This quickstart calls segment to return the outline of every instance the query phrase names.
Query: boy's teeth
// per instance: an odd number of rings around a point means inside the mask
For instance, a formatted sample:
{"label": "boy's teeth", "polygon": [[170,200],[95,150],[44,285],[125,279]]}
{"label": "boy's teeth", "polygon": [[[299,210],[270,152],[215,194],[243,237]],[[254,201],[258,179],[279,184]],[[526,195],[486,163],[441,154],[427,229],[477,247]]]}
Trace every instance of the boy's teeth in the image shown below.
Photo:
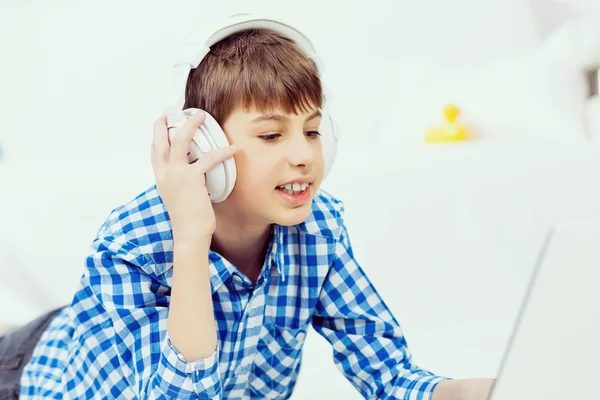
{"label": "boy's teeth", "polygon": [[294,182],[293,184],[291,183],[278,187],[285,192],[292,195],[294,194],[298,194],[304,191],[309,185],[309,183],[302,183]]}

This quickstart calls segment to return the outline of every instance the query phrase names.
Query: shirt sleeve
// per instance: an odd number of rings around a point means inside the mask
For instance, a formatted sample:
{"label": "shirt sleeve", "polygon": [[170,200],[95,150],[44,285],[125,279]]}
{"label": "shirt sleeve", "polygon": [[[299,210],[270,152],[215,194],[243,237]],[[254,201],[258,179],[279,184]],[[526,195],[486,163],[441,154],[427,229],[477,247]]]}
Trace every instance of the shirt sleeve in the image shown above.
{"label": "shirt sleeve", "polygon": [[94,242],[91,255],[87,256],[85,273],[81,279],[81,289],[76,293],[72,305],[73,316],[76,328],[75,345],[69,353],[69,365],[66,376],[69,395],[87,397],[92,393],[96,395],[104,390],[108,394],[122,386],[124,390],[135,390],[135,398],[148,399],[192,398],[197,399],[221,399],[222,395],[219,368],[219,344],[211,357],[187,363],[183,356],[172,344],[166,332],[170,289],[163,286],[149,274],[149,264],[147,258],[139,252],[135,246],[128,242],[120,244],[105,239]]}
{"label": "shirt sleeve", "polygon": [[366,399],[429,400],[437,384],[441,381],[447,379],[420,368],[415,364],[400,326],[354,257],[347,230],[344,225],[339,242],[336,246],[336,254],[325,281],[312,320],[313,328],[332,344],[335,365]]}

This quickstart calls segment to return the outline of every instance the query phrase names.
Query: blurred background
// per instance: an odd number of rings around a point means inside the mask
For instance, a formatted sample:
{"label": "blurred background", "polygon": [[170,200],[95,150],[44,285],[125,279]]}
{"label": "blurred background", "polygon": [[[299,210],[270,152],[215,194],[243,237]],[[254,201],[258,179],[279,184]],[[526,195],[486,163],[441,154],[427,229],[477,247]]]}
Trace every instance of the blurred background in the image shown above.
{"label": "blurred background", "polygon": [[[600,2],[593,0],[424,0],[318,1],[286,2],[266,0],[214,2],[198,1],[0,1],[0,114],[0,323],[24,323],[46,310],[70,302],[83,268],[83,259],[97,229],[111,210],[154,184],[149,157],[153,121],[160,115],[170,80],[170,59],[175,45],[196,25],[239,12],[264,13],[289,20],[306,32],[324,58],[333,111],[343,135],[336,163],[323,187],[346,202],[348,226],[357,258],[401,324],[418,364],[439,374],[460,378],[495,376],[538,253],[548,229],[557,221],[600,214],[600,107],[596,84],[600,59]],[[334,366],[329,344],[313,331],[304,348],[304,365],[294,398],[361,398]],[[469,133],[468,140],[433,143],[424,141],[430,128],[444,124],[443,109],[452,102],[460,111],[458,123]]]}

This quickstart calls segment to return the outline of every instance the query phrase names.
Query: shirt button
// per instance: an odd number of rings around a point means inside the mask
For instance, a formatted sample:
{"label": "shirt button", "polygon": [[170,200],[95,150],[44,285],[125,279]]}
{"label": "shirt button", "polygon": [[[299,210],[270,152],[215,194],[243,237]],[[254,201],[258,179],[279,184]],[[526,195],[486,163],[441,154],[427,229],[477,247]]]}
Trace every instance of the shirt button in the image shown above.
{"label": "shirt button", "polygon": [[305,333],[302,332],[297,335],[297,340],[300,341],[304,340],[305,336]]}

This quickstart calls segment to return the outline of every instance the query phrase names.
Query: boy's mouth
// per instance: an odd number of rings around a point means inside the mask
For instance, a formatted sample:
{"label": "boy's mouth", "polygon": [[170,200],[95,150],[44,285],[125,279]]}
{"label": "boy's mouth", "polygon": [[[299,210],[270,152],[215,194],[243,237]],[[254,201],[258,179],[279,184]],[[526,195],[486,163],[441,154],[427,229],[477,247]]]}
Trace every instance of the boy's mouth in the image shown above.
{"label": "boy's mouth", "polygon": [[293,183],[289,183],[285,185],[279,186],[276,188],[279,190],[290,195],[297,195],[304,192],[310,185],[311,184],[307,182],[301,183],[295,182]]}

